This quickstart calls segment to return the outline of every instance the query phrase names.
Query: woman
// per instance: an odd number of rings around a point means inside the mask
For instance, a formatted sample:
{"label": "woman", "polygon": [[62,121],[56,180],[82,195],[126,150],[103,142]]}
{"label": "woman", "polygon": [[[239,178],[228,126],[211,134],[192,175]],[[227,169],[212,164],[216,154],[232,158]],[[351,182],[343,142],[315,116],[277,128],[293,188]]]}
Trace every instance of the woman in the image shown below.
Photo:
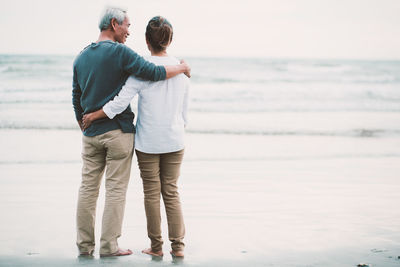
{"label": "woman", "polygon": [[[184,257],[184,245],[183,241],[185,230],[178,191],[177,182],[180,172],[180,168],[184,153],[184,128],[187,122],[188,89],[189,85],[188,78],[183,74],[170,79],[157,82],[151,82],[139,80],[132,76],[128,79],[118,95],[111,101],[104,105],[102,109],[84,116],[83,121],[86,128],[94,120],[107,117],[112,118],[126,109],[135,95],[139,94],[138,105],[138,112],[135,141],[135,149],[143,183],[145,211],[146,212],[148,236],[151,241],[151,247],[141,252],[155,256],[163,256],[162,246],[160,206],[160,195],[162,195],[166,211],[168,223],[168,233],[172,248],[171,255],[178,257]],[[163,17],[157,16],[150,20],[146,29],[146,41],[151,54],[148,60],[158,65],[171,65],[179,63],[177,59],[168,55],[166,50],[172,40],[173,32],[171,24]]]}

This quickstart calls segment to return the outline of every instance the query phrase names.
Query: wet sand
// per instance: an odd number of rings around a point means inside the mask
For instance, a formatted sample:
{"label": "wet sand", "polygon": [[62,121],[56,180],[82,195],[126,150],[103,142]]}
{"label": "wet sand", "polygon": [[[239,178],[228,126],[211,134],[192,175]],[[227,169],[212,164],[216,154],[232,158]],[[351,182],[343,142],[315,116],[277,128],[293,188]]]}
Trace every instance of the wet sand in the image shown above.
{"label": "wet sand", "polygon": [[[171,265],[194,266],[333,266],[356,266],[360,263],[368,263],[374,266],[399,266],[400,246],[400,193],[400,174],[399,138],[378,138],[283,136],[253,136],[202,134],[188,134],[186,153],[180,181],[180,188],[187,231],[186,242],[186,258],[182,261],[174,261],[169,254],[165,215],[163,218],[164,256],[161,262],[139,252],[149,245],[146,232],[141,183],[135,160],[133,164],[123,229],[123,235],[119,240],[121,247],[133,249],[134,255],[117,258],[99,259],[97,249],[93,258],[78,258],[75,243],[75,210],[80,177],[80,135],[79,131],[33,130],[0,130],[3,150],[0,154],[0,209],[2,216],[0,223],[0,266],[96,266],[167,266]],[[98,203],[97,234],[98,240],[104,197],[104,187]]]}

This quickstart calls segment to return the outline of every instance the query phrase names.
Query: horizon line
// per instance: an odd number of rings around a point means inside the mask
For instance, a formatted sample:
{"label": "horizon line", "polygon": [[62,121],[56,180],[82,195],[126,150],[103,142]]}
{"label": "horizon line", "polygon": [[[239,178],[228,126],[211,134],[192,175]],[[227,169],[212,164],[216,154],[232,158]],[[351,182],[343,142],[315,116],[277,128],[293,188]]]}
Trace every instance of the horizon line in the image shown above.
{"label": "horizon line", "polygon": [[[279,60],[337,60],[344,61],[348,60],[357,61],[400,61],[400,58],[394,58],[380,57],[382,58],[374,57],[369,58],[353,57],[355,58],[349,57],[313,57],[291,56],[244,56],[246,55],[240,56],[236,55],[232,56],[217,56],[207,55],[203,56],[183,55],[175,56],[175,57],[184,58],[209,59],[251,59],[258,60],[262,59]],[[25,53],[21,52],[13,53],[6,53],[0,52],[0,56],[63,56],[74,57],[79,54],[65,53]]]}

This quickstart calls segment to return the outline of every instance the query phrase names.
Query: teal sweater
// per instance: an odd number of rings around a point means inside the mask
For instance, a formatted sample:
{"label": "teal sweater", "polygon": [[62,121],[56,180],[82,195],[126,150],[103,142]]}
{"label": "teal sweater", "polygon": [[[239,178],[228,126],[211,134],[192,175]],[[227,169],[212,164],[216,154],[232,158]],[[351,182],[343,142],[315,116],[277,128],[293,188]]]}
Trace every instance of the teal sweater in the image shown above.
{"label": "teal sweater", "polygon": [[[145,60],[131,49],[122,44],[110,41],[103,41],[98,43],[93,43],[85,48],[76,58],[73,65],[73,84],[72,99],[76,118],[78,121],[82,119],[83,115],[100,109],[109,101],[113,99],[119,92],[129,76],[133,75],[145,80],[156,81],[166,79],[166,72],[164,66],[157,66]],[[133,123],[134,115],[129,105],[126,110],[112,119],[107,118],[94,121],[89,128],[84,131],[84,135],[89,136],[96,136],[112,130],[119,129],[127,133],[135,131]]]}

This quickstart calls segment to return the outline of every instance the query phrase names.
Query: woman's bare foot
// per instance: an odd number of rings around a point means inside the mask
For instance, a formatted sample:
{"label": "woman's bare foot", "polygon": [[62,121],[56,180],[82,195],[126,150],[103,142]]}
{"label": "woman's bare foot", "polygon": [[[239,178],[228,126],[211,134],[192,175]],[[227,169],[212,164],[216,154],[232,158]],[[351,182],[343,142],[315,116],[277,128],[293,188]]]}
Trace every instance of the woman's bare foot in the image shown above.
{"label": "woman's bare foot", "polygon": [[156,251],[156,252],[151,249],[152,248],[148,248],[143,250],[142,249],[142,253],[154,256],[162,257],[163,255],[163,254],[162,250],[158,251]]}
{"label": "woman's bare foot", "polygon": [[170,251],[171,255],[174,257],[184,257],[184,252],[183,250],[175,251],[171,250],[173,251]]}

